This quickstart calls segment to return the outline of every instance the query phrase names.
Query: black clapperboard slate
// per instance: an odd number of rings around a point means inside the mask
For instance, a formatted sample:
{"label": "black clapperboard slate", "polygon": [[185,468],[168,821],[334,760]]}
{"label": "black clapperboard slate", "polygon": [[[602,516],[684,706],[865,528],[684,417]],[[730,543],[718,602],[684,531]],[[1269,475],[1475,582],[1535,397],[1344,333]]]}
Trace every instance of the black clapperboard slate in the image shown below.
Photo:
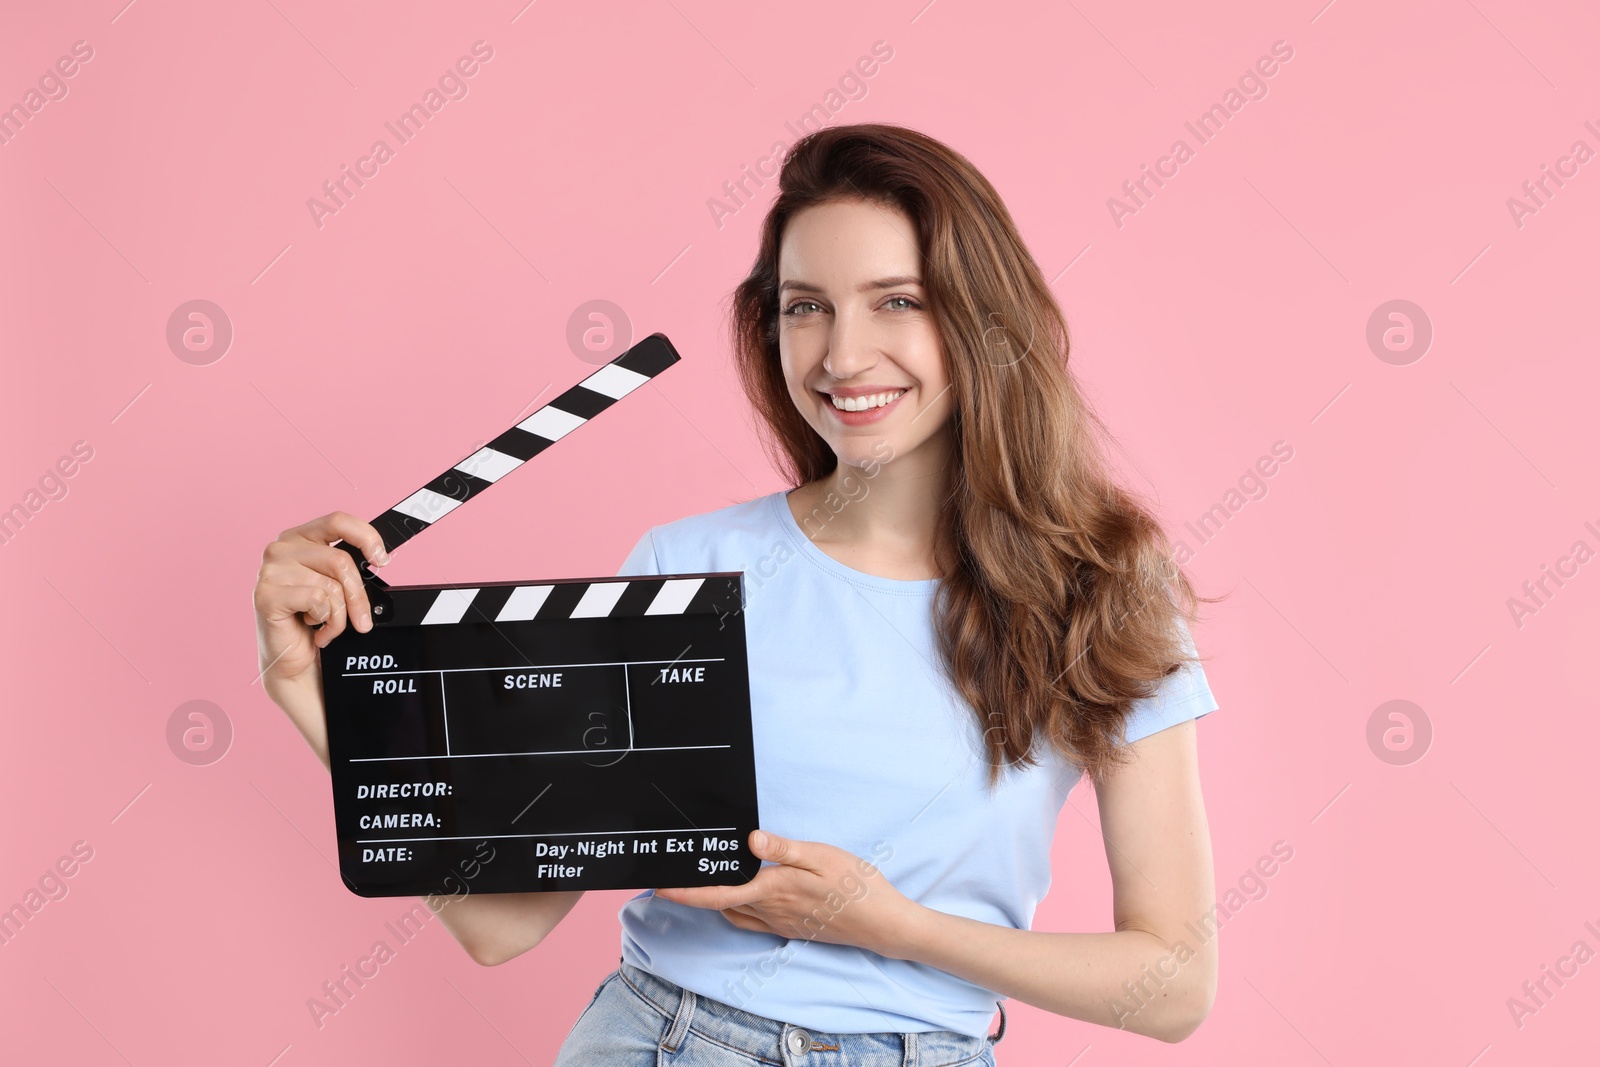
{"label": "black clapperboard slate", "polygon": [[[748,834],[759,825],[740,572],[390,586],[368,568],[359,547],[340,544],[356,561],[373,608],[373,629],[365,634],[348,625],[320,654],[341,875],[348,888],[364,897],[743,884],[761,865],[747,847]],[[650,335],[372,522],[391,551],[680,360],[666,336]],[[582,521],[580,508],[563,506],[564,521]]]}

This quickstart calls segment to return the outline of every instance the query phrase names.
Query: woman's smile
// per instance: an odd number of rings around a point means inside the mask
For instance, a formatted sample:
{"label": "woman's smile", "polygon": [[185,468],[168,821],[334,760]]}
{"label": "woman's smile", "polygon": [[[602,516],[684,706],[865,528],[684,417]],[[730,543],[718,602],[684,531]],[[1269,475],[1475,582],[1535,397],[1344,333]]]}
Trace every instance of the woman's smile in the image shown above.
{"label": "woman's smile", "polygon": [[901,399],[910,391],[907,387],[894,388],[874,388],[869,393],[856,389],[833,391],[819,391],[825,402],[823,406],[844,425],[853,426],[870,424],[886,418],[891,411],[896,409]]}

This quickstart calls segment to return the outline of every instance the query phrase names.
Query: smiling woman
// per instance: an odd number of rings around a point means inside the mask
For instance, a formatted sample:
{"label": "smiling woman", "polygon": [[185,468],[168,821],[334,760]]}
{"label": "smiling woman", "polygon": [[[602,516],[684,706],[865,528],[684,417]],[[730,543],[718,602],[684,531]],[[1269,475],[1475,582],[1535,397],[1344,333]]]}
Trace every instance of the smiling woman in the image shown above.
{"label": "smiling woman", "polygon": [[[925,135],[893,125],[826,128],[798,142],[786,160],[753,268],[733,296],[738,371],[770,452],[794,488],[650,528],[623,564],[622,575],[738,569],[760,574],[760,597],[745,604],[762,828],[750,840],[764,867],[747,884],[643,891],[622,907],[623,957],[572,1030],[556,1063],[714,1062],[731,1047],[753,1061],[806,1052],[834,1063],[993,1062],[1009,995],[1058,1013],[1171,1041],[1188,1036],[1208,1012],[1216,979],[1216,939],[1196,940],[1183,923],[1215,906],[1193,721],[1216,708],[1188,631],[1199,597],[1170,560],[1170,543],[1149,511],[1108,477],[1097,421],[1067,370],[1067,330],[1059,309],[994,189],[963,157]],[[1036,933],[1030,921],[1053,876],[1049,851],[1064,797],[1085,773],[1098,790],[1117,929],[1102,933]],[[1151,970],[1176,954],[1184,967]],[[782,544],[784,566],[765,565]]]}
{"label": "smiling woman", "polygon": [[[740,383],[788,489],[647,528],[623,563],[620,576],[741,571],[760,823],[747,842],[763,866],[747,883],[642,891],[621,907],[621,958],[567,1035],[557,1066],[808,1062],[839,1067],[994,1064],[1009,997],[1073,1018],[1176,1042],[1190,1035],[1209,1012],[1217,979],[1217,938],[1196,939],[1188,923],[1216,910],[1209,834],[1200,790],[1195,720],[1217,709],[1189,632],[1200,598],[1171,559],[1171,543],[1149,509],[1109,477],[1101,426],[1069,371],[1066,321],[995,189],[964,157],[926,135],[895,125],[826,127],[798,141],[786,157],[751,270],[732,295],[732,334]],[[327,762],[308,620],[346,622],[330,541],[342,536],[382,566],[381,541],[370,526],[340,512],[286,532],[266,553],[257,598],[263,683]],[[1096,788],[1115,929],[1089,932],[1033,931],[1033,914],[1053,882],[1079,874],[1088,856],[1050,857],[1064,799],[1085,775]],[[497,965],[539,945],[582,896],[577,892],[466,895],[438,914],[475,961]],[[727,848],[687,839],[713,865]],[[371,627],[359,600],[349,624]]]}

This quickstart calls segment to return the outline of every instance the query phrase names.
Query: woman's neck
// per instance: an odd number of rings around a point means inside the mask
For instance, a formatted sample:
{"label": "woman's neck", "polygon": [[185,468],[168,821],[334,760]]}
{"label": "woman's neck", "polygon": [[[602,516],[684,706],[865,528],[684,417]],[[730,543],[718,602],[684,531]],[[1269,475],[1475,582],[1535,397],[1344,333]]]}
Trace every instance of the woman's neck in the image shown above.
{"label": "woman's neck", "polygon": [[929,439],[911,453],[859,468],[841,463],[830,474],[793,492],[788,498],[792,513],[811,541],[839,561],[867,573],[906,580],[939,577],[934,560],[934,548],[948,483],[948,451],[938,439]]}

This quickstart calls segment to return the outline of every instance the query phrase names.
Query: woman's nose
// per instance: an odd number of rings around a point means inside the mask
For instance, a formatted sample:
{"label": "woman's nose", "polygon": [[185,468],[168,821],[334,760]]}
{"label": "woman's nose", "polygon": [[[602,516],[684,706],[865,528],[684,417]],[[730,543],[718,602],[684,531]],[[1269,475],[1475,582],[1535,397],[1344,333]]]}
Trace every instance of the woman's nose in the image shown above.
{"label": "woman's nose", "polygon": [[878,347],[871,337],[869,330],[841,319],[837,321],[828,341],[828,351],[823,361],[823,367],[831,377],[843,381],[869,370],[879,362],[880,356]]}

